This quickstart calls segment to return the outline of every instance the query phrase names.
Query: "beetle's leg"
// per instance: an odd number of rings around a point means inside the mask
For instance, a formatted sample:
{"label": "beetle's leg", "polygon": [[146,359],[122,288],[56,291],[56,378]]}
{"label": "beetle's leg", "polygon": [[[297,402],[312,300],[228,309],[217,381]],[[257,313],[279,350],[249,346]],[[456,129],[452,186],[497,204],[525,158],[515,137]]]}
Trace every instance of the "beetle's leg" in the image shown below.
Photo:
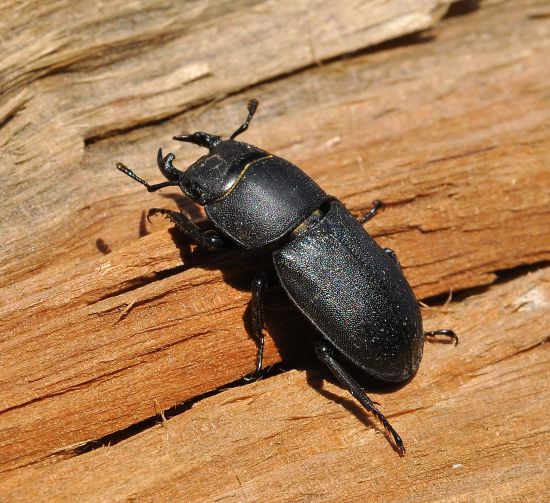
{"label": "beetle's leg", "polygon": [[381,421],[385,428],[392,436],[398,451],[401,456],[405,454],[405,449],[402,440],[398,434],[390,424],[386,418],[375,406],[372,400],[369,398],[361,387],[345,370],[334,358],[332,349],[321,339],[317,339],[315,343],[315,351],[317,356],[332,372],[340,384],[348,390],[361,404],[367,410],[372,413]]}
{"label": "beetle's leg", "polygon": [[173,222],[180,231],[197,245],[208,250],[218,250],[224,247],[225,243],[220,234],[212,230],[203,231],[198,227],[183,213],[159,208],[151,208],[148,212],[147,219],[152,215],[161,214]]}
{"label": "beetle's leg", "polygon": [[267,287],[267,277],[265,272],[259,272],[255,277],[251,286],[252,296],[250,305],[251,311],[251,319],[253,332],[253,336],[256,341],[258,346],[255,370],[243,379],[250,381],[255,380],[262,370],[263,364],[263,357],[265,337],[263,333],[264,323],[264,309],[262,299],[262,295]]}
{"label": "beetle's leg", "polygon": [[378,212],[384,208],[384,206],[383,202],[379,200],[375,200],[372,204],[373,206],[368,212],[358,219],[360,223],[364,223],[372,219]]}
{"label": "beetle's leg", "polygon": [[401,265],[398,259],[394,250],[390,248],[383,248],[384,252],[396,263],[400,270],[401,270]]}
{"label": "beetle's leg", "polygon": [[251,99],[247,105],[248,111],[248,115],[246,119],[239,127],[230,137],[230,139],[233,139],[248,129],[249,124],[253,117],[257,109],[259,102],[255,99]]}
{"label": "beetle's leg", "polygon": [[130,169],[121,163],[117,163],[116,168],[120,171],[124,173],[147,188],[148,192],[153,192],[165,187],[172,186],[177,186],[178,182],[173,180],[171,181],[162,182],[157,184],[151,185],[147,182],[139,177]]}
{"label": "beetle's leg", "polygon": [[454,331],[449,329],[438,329],[440,330],[429,331],[425,332],[425,336],[428,337],[432,337],[440,335],[448,337],[454,340],[455,347],[458,343],[458,337]]}

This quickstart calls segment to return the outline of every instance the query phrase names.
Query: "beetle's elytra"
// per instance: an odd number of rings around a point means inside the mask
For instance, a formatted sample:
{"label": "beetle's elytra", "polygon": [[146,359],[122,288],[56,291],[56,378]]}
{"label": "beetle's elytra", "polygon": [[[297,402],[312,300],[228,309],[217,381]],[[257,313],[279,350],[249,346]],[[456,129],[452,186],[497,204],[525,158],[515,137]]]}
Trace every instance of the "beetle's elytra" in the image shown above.
{"label": "beetle's elytra", "polygon": [[[207,148],[209,152],[182,172],[173,165],[174,154],[163,155],[159,148],[157,159],[159,169],[168,181],[151,186],[123,164],[117,163],[118,169],[146,187],[149,192],[170,186],[179,186],[185,195],[204,207],[213,229],[204,231],[191,222],[183,213],[155,208],[149,209],[149,215],[160,213],[170,219],[182,233],[199,246],[211,250],[221,249],[230,242],[247,249],[265,248],[271,254],[278,279],[291,300],[318,330],[314,348],[318,358],[327,365],[337,379],[367,410],[376,415],[391,434],[401,456],[406,451],[401,438],[355,380],[349,374],[343,364],[350,364],[382,381],[403,382],[415,373],[420,363],[426,336],[443,335],[458,340],[450,329],[424,332],[419,306],[393,251],[379,247],[361,225],[374,216],[382,205],[378,200],[362,219],[358,220],[335,198],[328,195],[298,167],[257,147],[234,139],[246,130],[258,106],[256,99],[248,103],[248,117],[227,141],[213,134],[201,132],[174,137],[175,140],[191,143]],[[254,334],[258,347],[255,375],[262,370],[264,340],[262,296],[266,286],[266,274],[262,272],[256,275],[252,285],[251,310]]]}

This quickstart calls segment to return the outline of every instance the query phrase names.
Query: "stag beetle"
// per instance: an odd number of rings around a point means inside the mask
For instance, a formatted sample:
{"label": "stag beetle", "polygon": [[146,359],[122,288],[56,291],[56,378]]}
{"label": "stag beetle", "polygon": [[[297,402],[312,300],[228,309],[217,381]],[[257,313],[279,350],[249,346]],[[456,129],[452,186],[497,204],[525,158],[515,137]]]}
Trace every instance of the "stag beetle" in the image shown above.
{"label": "stag beetle", "polygon": [[[171,220],[181,232],[197,245],[208,250],[218,250],[231,243],[246,249],[264,248],[271,253],[278,279],[289,298],[317,329],[314,353],[332,372],[336,378],[365,408],[376,416],[392,436],[399,454],[405,454],[404,444],[398,434],[356,381],[350,375],[338,360],[353,364],[359,370],[384,381],[403,382],[415,374],[420,362],[426,337],[444,335],[458,341],[454,332],[447,329],[424,332],[418,303],[393,251],[381,248],[361,226],[373,217],[383,205],[376,200],[371,210],[357,220],[339,200],[328,195],[300,169],[291,163],[255,146],[234,139],[246,130],[257,109],[258,101],[250,100],[247,118],[227,140],[213,134],[202,132],[177,136],[173,139],[207,148],[209,152],[182,172],[173,165],[175,154],[164,155],[160,148],[157,157],[158,168],[168,181],[150,185],[122,163],[117,163],[117,168],[153,192],[165,187],[178,186],[186,196],[203,207],[214,230],[201,230],[184,213],[158,208],[150,209],[148,215],[161,214]],[[267,285],[265,271],[253,278],[251,311],[254,336],[258,346],[255,375],[262,370],[264,342],[262,297]]]}

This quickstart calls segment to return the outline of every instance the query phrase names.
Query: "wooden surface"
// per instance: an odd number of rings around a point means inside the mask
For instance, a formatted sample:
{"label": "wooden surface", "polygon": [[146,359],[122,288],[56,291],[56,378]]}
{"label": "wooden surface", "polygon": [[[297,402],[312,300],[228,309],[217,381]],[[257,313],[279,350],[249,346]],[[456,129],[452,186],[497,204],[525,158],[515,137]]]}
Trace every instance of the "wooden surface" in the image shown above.
{"label": "wooden surface", "polygon": [[314,365],[305,372],[293,370],[250,385],[227,390],[197,403],[189,410],[157,425],[114,446],[100,449],[55,464],[15,471],[2,487],[12,498],[33,501],[71,500],[108,501],[119,499],[158,501],[188,500],[197,501],[408,501],[412,500],[475,501],[543,501],[550,465],[547,454],[550,430],[546,417],[550,395],[548,384],[549,348],[548,339],[548,311],[550,304],[550,274],[547,269],[498,285],[429,317],[430,325],[451,322],[464,335],[460,345],[428,344],[420,374],[406,387],[380,398],[391,419],[407,440],[408,452],[402,459],[390,448],[380,426],[361,410],[343,389],[322,380],[326,373]]}
{"label": "wooden surface", "polygon": [[[5,1],[2,6],[0,81],[1,258],[0,493],[13,499],[164,500],[296,501],[389,500],[543,500],[548,487],[548,335],[550,294],[545,260],[550,259],[550,65],[550,10],[546,2],[458,2],[443,20],[449,2],[362,2],[334,8],[330,2],[203,2],[182,5],[158,2],[110,3],[98,11],[63,2],[22,9]],[[385,201],[387,209],[367,226],[383,245],[394,247],[417,294],[422,298],[497,282],[484,291],[468,290],[446,308],[425,311],[426,329],[451,326],[461,332],[460,346],[428,345],[421,370],[411,384],[390,393],[369,389],[405,440],[409,453],[399,459],[372,418],[360,411],[344,391],[327,382],[320,394],[318,382],[327,375],[304,349],[313,332],[275,286],[267,303],[267,364],[284,360],[290,371],[203,398],[203,394],[226,386],[251,370],[256,350],[245,329],[250,280],[266,259],[250,253],[196,254],[159,218],[148,224],[143,215],[149,206],[182,207],[199,221],[202,215],[173,190],[151,195],[114,169],[114,161],[123,161],[148,180],[160,180],[154,161],[158,146],[176,153],[181,168],[197,158],[198,149],[170,141],[171,135],[197,129],[227,134],[243,119],[246,99],[258,97],[261,107],[244,139],[294,161],[358,215],[377,197]],[[194,399],[194,405],[180,406],[156,427],[159,412]],[[536,274],[499,272],[536,263]]]}

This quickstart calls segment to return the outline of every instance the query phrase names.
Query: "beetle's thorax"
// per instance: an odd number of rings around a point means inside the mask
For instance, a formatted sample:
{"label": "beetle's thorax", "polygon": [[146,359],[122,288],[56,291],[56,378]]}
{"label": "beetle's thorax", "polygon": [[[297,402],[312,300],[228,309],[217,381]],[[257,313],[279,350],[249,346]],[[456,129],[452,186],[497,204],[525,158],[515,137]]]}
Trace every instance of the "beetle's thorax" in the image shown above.
{"label": "beetle's thorax", "polygon": [[206,213],[217,229],[245,248],[260,248],[284,239],[288,236],[320,207],[328,198],[327,194],[309,177],[300,169],[288,161],[258,149],[249,153],[246,162],[241,161],[241,170],[235,173],[232,185],[219,198],[208,201],[205,205]]}

